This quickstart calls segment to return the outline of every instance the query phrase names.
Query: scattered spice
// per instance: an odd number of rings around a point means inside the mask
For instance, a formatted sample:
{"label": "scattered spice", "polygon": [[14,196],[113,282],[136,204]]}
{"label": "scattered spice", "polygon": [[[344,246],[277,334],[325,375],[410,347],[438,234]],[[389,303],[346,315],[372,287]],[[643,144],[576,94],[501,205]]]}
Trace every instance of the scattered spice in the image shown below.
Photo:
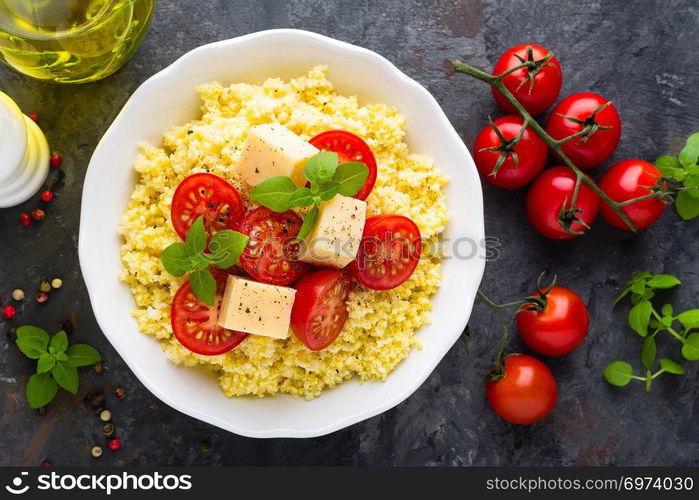
{"label": "scattered spice", "polygon": [[121,441],[117,438],[113,438],[108,441],[108,446],[111,450],[116,451],[120,449],[121,447]]}
{"label": "scattered spice", "polygon": [[40,467],[43,468],[52,467],[53,465],[52,463],[47,460],[45,460],[41,462]]}
{"label": "scattered spice", "polygon": [[7,340],[14,343],[16,341],[17,337],[16,330],[15,328],[10,328],[6,334]]}
{"label": "scattered spice", "polygon": [[39,303],[44,303],[48,300],[49,296],[48,294],[44,292],[41,292],[37,294],[36,301]]}
{"label": "scattered spice", "polygon": [[20,215],[20,219],[22,224],[24,227],[28,227],[31,223],[31,218],[29,214],[27,213],[21,213]]}
{"label": "scattered spice", "polygon": [[100,458],[103,452],[102,448],[99,446],[93,446],[92,450],[91,448],[91,453],[94,458]]}
{"label": "scattered spice", "polygon": [[102,430],[103,430],[104,435],[108,438],[112,436],[114,432],[115,428],[114,424],[110,422],[106,423],[105,423]]}
{"label": "scattered spice", "polygon": [[111,412],[108,410],[102,410],[104,411],[100,412],[99,416],[102,421],[107,422],[110,420],[111,420]]}
{"label": "scattered spice", "polygon": [[2,311],[3,317],[7,320],[11,320],[16,314],[16,308],[12,305],[7,305],[3,307]]}
{"label": "scattered spice", "polygon": [[101,362],[99,362],[94,365],[93,366],[93,371],[96,373],[102,373],[104,370],[104,364]]}
{"label": "scattered spice", "polygon": [[52,201],[54,197],[54,193],[50,190],[46,190],[41,193],[41,198],[44,202],[48,203]]}
{"label": "scattered spice", "polygon": [[63,161],[61,156],[57,153],[53,153],[50,157],[49,162],[50,166],[54,168],[59,168],[62,164]]}
{"label": "scattered spice", "polygon": [[42,292],[47,293],[51,291],[51,285],[50,283],[46,281],[42,281],[39,287],[40,292]]}
{"label": "scattered spice", "polygon": [[16,301],[21,301],[23,300],[25,296],[23,290],[19,289],[15,289],[12,293],[12,298]]}
{"label": "scattered spice", "polygon": [[33,110],[28,113],[29,118],[35,122],[35,123],[39,123],[39,117],[37,112]]}
{"label": "scattered spice", "polygon": [[104,395],[99,394],[95,394],[88,397],[90,404],[96,407],[101,406],[105,399]]}
{"label": "scattered spice", "polygon": [[62,280],[58,278],[54,278],[51,282],[50,284],[52,288],[57,289],[61,288],[63,284]]}
{"label": "scattered spice", "polygon": [[45,415],[47,412],[47,407],[45,406],[43,406],[36,409],[37,414],[41,416]]}
{"label": "scattered spice", "polygon": [[94,408],[93,412],[94,414],[99,416],[104,410],[105,409],[101,406],[98,406]]}
{"label": "scattered spice", "polygon": [[124,399],[126,396],[126,390],[125,388],[120,386],[115,389],[115,394],[118,400],[119,399]]}
{"label": "scattered spice", "polygon": [[45,211],[37,208],[37,209],[32,210],[31,215],[32,219],[36,221],[41,221],[45,219]]}
{"label": "scattered spice", "polygon": [[199,450],[201,453],[205,453],[210,451],[211,447],[211,443],[210,442],[206,440],[201,440],[199,446]]}

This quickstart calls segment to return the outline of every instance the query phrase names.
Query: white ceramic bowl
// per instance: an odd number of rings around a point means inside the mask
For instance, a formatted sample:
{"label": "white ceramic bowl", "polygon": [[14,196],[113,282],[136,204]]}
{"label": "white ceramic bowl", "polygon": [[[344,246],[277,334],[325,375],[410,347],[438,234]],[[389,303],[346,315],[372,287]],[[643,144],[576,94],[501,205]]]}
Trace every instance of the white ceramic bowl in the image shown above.
{"label": "white ceramic bowl", "polygon": [[165,131],[199,116],[200,102],[194,86],[211,81],[260,83],[269,76],[288,78],[304,74],[315,64],[326,64],[337,92],[358,96],[361,103],[382,102],[396,106],[407,118],[407,141],[412,151],[432,157],[439,168],[453,179],[445,192],[451,216],[446,235],[451,241],[462,237],[461,253],[468,253],[484,239],[482,196],[479,178],[470,154],[433,97],[425,89],[375,52],[312,33],[294,30],[270,30],[206,45],[191,51],[141,85],[131,97],[100,142],[91,159],[84,184],[78,254],[94,312],[102,331],[143,384],[162,401],[186,414],[235,433],[252,437],[312,437],[329,433],[388,410],[407,398],[420,386],[459,337],[467,323],[484,268],[483,251],[480,247],[467,258],[451,258],[444,261],[442,286],[433,300],[432,324],[422,328],[418,334],[425,348],[413,351],[383,383],[363,383],[352,379],[310,401],[283,395],[266,398],[225,398],[211,372],[176,366],[167,361],[157,341],[140,333],[129,312],[136,306],[129,289],[118,277],[120,269],[118,224],[134,186],[135,175],[131,167],[139,140],[160,144]]}

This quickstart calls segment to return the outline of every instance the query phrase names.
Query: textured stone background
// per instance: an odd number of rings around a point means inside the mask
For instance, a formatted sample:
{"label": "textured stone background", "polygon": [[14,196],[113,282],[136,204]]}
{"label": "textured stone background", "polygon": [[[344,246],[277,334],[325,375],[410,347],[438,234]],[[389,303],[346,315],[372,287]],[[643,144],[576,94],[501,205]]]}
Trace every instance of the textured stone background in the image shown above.
{"label": "textured stone background", "polygon": [[[572,356],[547,361],[559,381],[560,397],[556,411],[541,424],[515,428],[498,419],[487,407],[480,382],[495,352],[499,334],[489,310],[477,304],[470,324],[475,332],[468,355],[456,344],[420,390],[393,410],[330,436],[306,440],[255,440],[238,437],[178,413],[154,398],[137,380],[98,330],[79,271],[76,251],[82,180],[93,148],[130,94],[147,78],[200,44],[270,28],[291,27],[311,30],[367,47],[383,55],[434,93],[468,146],[489,115],[499,115],[486,86],[450,71],[448,61],[457,57],[490,69],[503,49],[529,40],[554,49],[564,68],[564,95],[589,89],[613,99],[621,112],[625,131],[612,161],[635,156],[653,161],[661,153],[677,153],[685,137],[699,128],[699,31],[699,8],[696,1],[428,1],[406,0],[193,1],[159,0],[151,32],[133,59],[116,76],[84,86],[55,86],[30,80],[0,67],[0,88],[14,97],[24,110],[36,109],[52,146],[63,152],[65,179],[44,223],[24,230],[19,223],[19,212],[33,208],[32,204],[0,211],[0,302],[7,302],[14,286],[33,291],[43,277],[62,276],[66,286],[42,307],[28,300],[15,321],[0,325],[0,465],[34,465],[46,460],[58,465],[114,464],[119,465],[173,464],[582,465],[699,464],[697,366],[691,366],[685,377],[657,379],[650,395],[638,383],[619,391],[601,380],[602,367],[615,358],[635,361],[640,342],[625,326],[623,309],[611,310],[612,299],[634,270],[677,273],[685,283],[672,298],[678,307],[696,306],[699,284],[696,261],[699,222],[683,223],[670,208],[654,227],[636,236],[615,231],[600,220],[588,235],[574,242],[555,243],[542,239],[527,226],[522,209],[524,194],[485,187],[487,234],[502,239],[500,258],[488,264],[483,288],[500,301],[530,292],[540,271],[549,270],[588,300],[593,322],[588,340]],[[31,322],[55,331],[69,314],[76,318],[76,339],[96,344],[106,358],[107,372],[81,375],[81,392],[104,391],[124,445],[121,451],[92,460],[89,447],[103,441],[100,421],[80,405],[79,398],[62,393],[42,417],[29,410],[23,398],[24,383],[34,366],[3,339],[9,326]],[[127,387],[128,398],[118,402],[111,394],[118,384]],[[675,343],[662,338],[661,353],[676,355]],[[511,350],[526,350],[515,340]]]}

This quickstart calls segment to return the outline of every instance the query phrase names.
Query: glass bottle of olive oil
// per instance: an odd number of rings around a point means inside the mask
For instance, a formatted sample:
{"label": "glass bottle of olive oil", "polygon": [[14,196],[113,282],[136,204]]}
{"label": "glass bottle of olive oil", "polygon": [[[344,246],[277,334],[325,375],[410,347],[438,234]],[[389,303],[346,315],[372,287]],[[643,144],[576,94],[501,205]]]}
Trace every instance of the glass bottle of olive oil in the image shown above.
{"label": "glass bottle of olive oil", "polygon": [[62,83],[82,83],[104,78],[119,69],[133,54],[148,30],[155,0],[0,0],[0,61],[31,77]]}

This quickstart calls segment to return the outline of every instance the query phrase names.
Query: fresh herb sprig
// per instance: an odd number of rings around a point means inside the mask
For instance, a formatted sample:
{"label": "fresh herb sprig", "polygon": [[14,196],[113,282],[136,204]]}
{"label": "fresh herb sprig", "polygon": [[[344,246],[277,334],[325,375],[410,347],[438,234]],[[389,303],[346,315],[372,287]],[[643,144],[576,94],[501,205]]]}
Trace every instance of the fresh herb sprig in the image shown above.
{"label": "fresh herb sprig", "polygon": [[658,158],[655,164],[665,179],[678,183],[678,193],[675,199],[675,206],[678,213],[684,220],[689,220],[699,216],[699,132],[691,135],[677,157],[664,155]]}
{"label": "fresh herb sprig", "polygon": [[215,265],[222,269],[228,268],[237,262],[249,240],[248,236],[233,230],[222,230],[213,235],[208,244],[209,252],[206,251],[207,245],[207,236],[202,217],[199,216],[189,229],[185,242],[173,243],[164,250],[162,256],[163,265],[168,273],[176,277],[181,277],[190,272],[188,279],[192,290],[201,301],[211,306],[215,305],[216,283],[214,277],[208,269],[210,265]]}
{"label": "fresh herb sprig", "polygon": [[303,170],[304,177],[310,182],[310,187],[297,187],[293,180],[286,176],[275,176],[267,179],[254,188],[251,194],[252,200],[276,212],[284,212],[292,208],[313,207],[308,211],[295,241],[300,241],[308,235],[317,222],[320,204],[324,201],[328,201],[338,194],[346,196],[353,196],[357,194],[367,179],[369,174],[368,168],[363,162],[348,162],[338,165],[339,158],[336,152],[323,151],[307,160]]}
{"label": "fresh herb sprig", "polygon": [[681,284],[680,279],[668,274],[652,274],[645,270],[634,275],[617,299],[615,305],[628,296],[632,305],[627,317],[629,326],[643,339],[640,356],[640,360],[645,372],[644,376],[634,375],[632,366],[626,361],[614,361],[605,368],[603,376],[611,384],[617,386],[625,386],[633,380],[645,381],[646,391],[650,391],[652,380],[664,373],[679,375],[685,374],[685,370],[679,363],[667,358],[662,358],[658,361],[660,368],[653,373],[657,355],[656,336],[662,332],[666,332],[676,341],[682,345],[680,352],[684,359],[690,361],[699,361],[699,309],[691,309],[676,315],[671,304],[664,304],[658,311],[652,301],[656,295],[656,291],[673,288]]}
{"label": "fresh herb sprig", "polygon": [[37,361],[36,373],[29,378],[26,388],[26,396],[30,406],[35,409],[45,406],[55,398],[59,386],[72,394],[76,394],[79,383],[78,367],[90,366],[102,361],[101,356],[97,350],[86,344],[74,344],[70,347],[66,331],[61,331],[50,337],[46,331],[36,326],[21,326],[16,330],[17,336],[16,343],[22,353],[29,358]]}

